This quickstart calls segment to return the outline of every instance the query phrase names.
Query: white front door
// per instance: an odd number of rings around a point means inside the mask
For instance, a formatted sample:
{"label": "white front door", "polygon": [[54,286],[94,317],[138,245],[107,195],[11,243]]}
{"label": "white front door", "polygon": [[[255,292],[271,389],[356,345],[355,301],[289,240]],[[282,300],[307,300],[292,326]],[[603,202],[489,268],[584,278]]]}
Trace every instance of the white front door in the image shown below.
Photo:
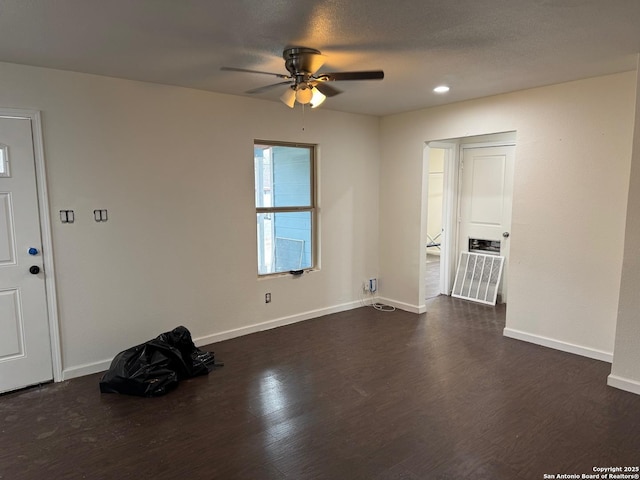
{"label": "white front door", "polygon": [[508,279],[509,238],[511,226],[511,213],[515,151],[515,145],[463,148],[461,164],[460,211],[459,220],[458,253],[468,251],[470,239],[484,240],[481,245],[490,247],[498,244],[486,242],[499,242],[499,254],[505,257],[502,284],[500,290],[502,301],[506,303]]}
{"label": "white front door", "polygon": [[0,393],[11,390],[51,380],[53,376],[51,346],[45,287],[39,212],[36,184],[34,149],[31,120],[27,118],[0,117]]}

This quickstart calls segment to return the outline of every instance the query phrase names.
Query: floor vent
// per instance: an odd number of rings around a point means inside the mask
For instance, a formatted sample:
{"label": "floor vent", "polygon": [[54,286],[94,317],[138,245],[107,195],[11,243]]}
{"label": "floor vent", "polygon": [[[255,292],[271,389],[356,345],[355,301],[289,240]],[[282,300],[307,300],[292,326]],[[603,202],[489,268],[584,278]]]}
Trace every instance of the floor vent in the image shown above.
{"label": "floor vent", "polygon": [[496,255],[462,252],[458,266],[452,294],[453,297],[464,299],[490,305],[495,305],[502,273],[504,257]]}

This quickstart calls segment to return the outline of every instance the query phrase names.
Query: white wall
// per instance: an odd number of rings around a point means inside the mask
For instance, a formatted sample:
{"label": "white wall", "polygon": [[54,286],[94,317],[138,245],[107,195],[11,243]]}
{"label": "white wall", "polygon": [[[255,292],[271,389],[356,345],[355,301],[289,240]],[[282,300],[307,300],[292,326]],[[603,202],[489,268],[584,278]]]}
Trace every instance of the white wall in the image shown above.
{"label": "white wall", "polygon": [[[165,86],[10,64],[0,64],[0,106],[42,110],[45,155],[51,208],[64,374],[68,377],[105,369],[114,354],[183,323],[201,343],[255,330],[257,324],[274,325],[359,305],[362,279],[378,274],[378,209],[379,164],[379,120],[374,117],[333,112],[326,109],[293,111],[278,103]],[[320,270],[295,279],[290,276],[258,280],[256,271],[256,227],[253,185],[253,139],[319,143]],[[62,226],[56,215],[60,209],[75,209],[76,223]],[[91,213],[96,209],[108,209],[109,222],[96,224]],[[264,293],[272,292],[272,304],[264,304]]]}
{"label": "white wall", "polygon": [[510,286],[506,334],[609,361],[613,350],[622,258],[622,253],[634,114],[635,72],[630,72],[540,88],[382,118],[382,144],[380,205],[380,296],[418,311],[424,308],[420,286],[422,259],[423,165],[423,142],[508,131],[517,131],[510,264]]}
{"label": "white wall", "polygon": [[[103,369],[117,352],[183,323],[201,343],[284,323],[358,305],[362,279],[378,275],[380,294],[411,310],[424,308],[420,287],[426,237],[423,156],[425,141],[517,130],[509,305],[507,311],[507,328],[533,341],[550,340],[555,346],[606,359],[613,349],[620,281],[636,89],[635,72],[579,81],[382,118],[315,110],[302,115],[276,103],[151,84],[0,63],[0,107],[41,109],[52,219],[64,372],[67,377]],[[253,191],[252,143],[256,139],[319,143],[319,202],[321,213],[321,270],[296,279],[289,276],[257,280]],[[56,217],[59,209],[75,209],[76,224],[62,226]],[[91,212],[97,208],[109,209],[108,223],[94,223]],[[264,305],[264,292],[272,292],[273,303]],[[638,281],[632,274],[626,287],[631,291]]]}
{"label": "white wall", "polygon": [[[635,103],[636,112],[631,173],[630,177],[623,262],[614,357],[611,375],[608,380],[609,384],[625,390],[640,394],[640,297],[639,293],[640,277],[640,257],[638,253],[640,248],[640,95],[636,94]],[[636,77],[637,85],[637,92],[640,92],[640,75]]]}

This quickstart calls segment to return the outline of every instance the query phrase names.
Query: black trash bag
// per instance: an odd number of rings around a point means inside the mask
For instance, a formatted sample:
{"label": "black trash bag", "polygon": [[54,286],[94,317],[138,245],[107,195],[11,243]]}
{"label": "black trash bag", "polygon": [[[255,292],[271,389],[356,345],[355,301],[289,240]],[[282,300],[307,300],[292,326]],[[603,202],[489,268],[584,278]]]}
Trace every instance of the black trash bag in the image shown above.
{"label": "black trash bag", "polygon": [[221,366],[223,363],[216,363],[213,352],[206,352],[196,348],[192,340],[191,335],[187,328],[180,326],[173,330],[162,334],[154,339],[121,352],[114,358],[109,369],[103,376],[100,382],[100,392],[105,393],[121,393],[149,397],[160,396],[177,387],[179,381],[184,379],[207,374],[216,366]]}

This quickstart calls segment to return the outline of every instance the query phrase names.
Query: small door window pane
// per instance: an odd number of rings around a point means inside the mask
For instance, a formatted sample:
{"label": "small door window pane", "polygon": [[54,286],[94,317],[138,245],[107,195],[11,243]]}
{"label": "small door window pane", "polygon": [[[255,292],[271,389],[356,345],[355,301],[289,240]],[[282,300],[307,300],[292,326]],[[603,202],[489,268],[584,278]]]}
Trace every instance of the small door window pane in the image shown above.
{"label": "small door window pane", "polygon": [[0,145],[0,177],[8,177],[9,175],[7,148],[5,145]]}

